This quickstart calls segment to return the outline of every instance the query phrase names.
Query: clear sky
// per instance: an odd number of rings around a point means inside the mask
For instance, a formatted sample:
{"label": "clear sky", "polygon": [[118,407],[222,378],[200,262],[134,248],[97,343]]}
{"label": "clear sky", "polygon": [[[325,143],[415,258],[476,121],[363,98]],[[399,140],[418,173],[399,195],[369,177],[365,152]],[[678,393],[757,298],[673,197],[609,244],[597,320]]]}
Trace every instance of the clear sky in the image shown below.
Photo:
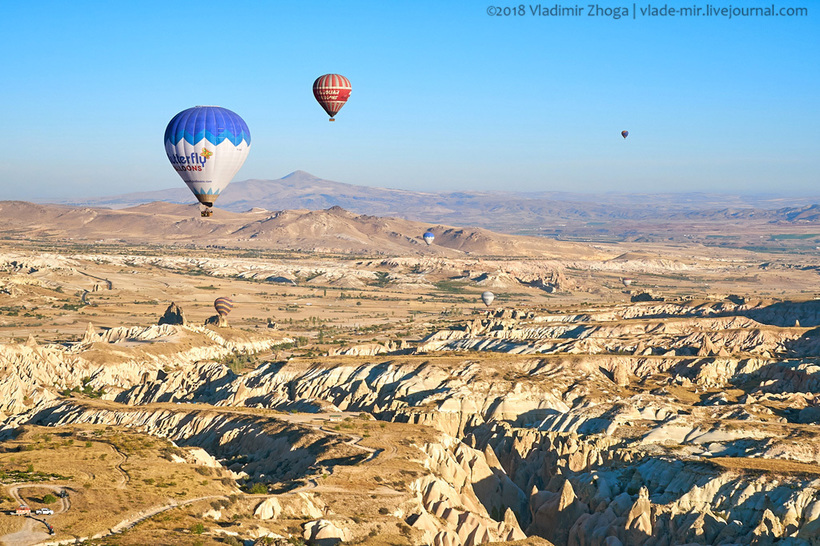
{"label": "clear sky", "polygon": [[[4,128],[0,134],[0,199],[37,199],[99,196],[183,185],[166,158],[162,142],[165,125],[179,111],[198,104],[220,105],[239,113],[248,122],[253,138],[250,155],[235,179],[276,179],[298,168],[340,182],[417,190],[699,191],[820,195],[820,0],[774,1],[775,8],[807,8],[807,17],[647,16],[639,10],[665,6],[654,2],[632,2],[600,1],[601,15],[589,16],[589,3],[542,3],[541,8],[578,7],[583,15],[534,16],[537,3],[498,3],[494,1],[224,1],[33,1],[0,3],[0,101]],[[330,72],[346,75],[353,85],[351,99],[331,124],[310,91],[314,78]],[[730,7],[727,1],[665,2],[678,7]],[[490,16],[495,7],[523,6],[525,15]],[[769,7],[773,1],[735,1],[735,5]],[[617,19],[605,13],[627,6],[628,16]]]}

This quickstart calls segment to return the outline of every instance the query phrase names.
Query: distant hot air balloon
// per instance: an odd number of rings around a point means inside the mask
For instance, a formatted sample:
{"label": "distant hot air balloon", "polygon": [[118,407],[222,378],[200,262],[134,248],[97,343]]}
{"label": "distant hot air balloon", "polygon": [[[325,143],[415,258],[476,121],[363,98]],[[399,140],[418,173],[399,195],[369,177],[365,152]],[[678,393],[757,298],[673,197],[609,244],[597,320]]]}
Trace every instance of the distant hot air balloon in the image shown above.
{"label": "distant hot air balloon", "polygon": [[224,319],[231,311],[234,305],[233,300],[228,297],[218,297],[214,302],[214,307],[219,315],[220,319]]}
{"label": "distant hot air balloon", "polygon": [[624,129],[621,133],[622,137],[625,139],[626,139],[629,133],[625,130]]}
{"label": "distant hot air balloon", "polygon": [[183,111],[173,117],[166,128],[164,142],[167,155],[172,165],[200,202],[209,208],[202,212],[202,216],[211,216],[210,207],[233,178],[244,162],[248,154],[250,146],[250,133],[247,125],[241,117],[227,109],[214,106],[197,106]]}
{"label": "distant hot air balloon", "polygon": [[495,296],[494,295],[491,291],[486,291],[482,293],[481,298],[484,303],[488,308],[494,300]]}
{"label": "distant hot air balloon", "polygon": [[631,286],[632,282],[633,284],[633,279],[627,278],[623,278],[622,281],[623,285],[627,287]]}
{"label": "distant hot air balloon", "polygon": [[345,77],[338,74],[326,74],[316,79],[313,85],[313,93],[316,99],[330,117],[329,121],[335,121],[334,117],[344,105],[348,99],[352,89],[350,81]]}
{"label": "distant hot air balloon", "polygon": [[423,239],[428,246],[432,244],[435,238],[434,234],[430,231],[428,231],[423,234]]}

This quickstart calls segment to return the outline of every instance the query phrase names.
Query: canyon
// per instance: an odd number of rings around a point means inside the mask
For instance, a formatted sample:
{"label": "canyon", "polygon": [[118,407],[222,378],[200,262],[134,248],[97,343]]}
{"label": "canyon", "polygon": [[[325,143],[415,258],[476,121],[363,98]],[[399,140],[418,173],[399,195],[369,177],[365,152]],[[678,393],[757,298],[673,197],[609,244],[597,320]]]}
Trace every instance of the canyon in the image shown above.
{"label": "canyon", "polygon": [[[206,248],[171,246],[161,241],[88,244],[59,235],[7,240],[0,255],[0,464],[7,512],[22,501],[43,507],[47,487],[66,491],[69,507],[45,518],[56,531],[3,514],[0,518],[3,543],[196,544],[425,544],[463,546],[491,543],[608,546],[702,544],[820,545],[819,308],[815,287],[820,263],[814,256],[650,243],[587,244],[521,239],[482,231],[475,248],[443,237],[442,247],[371,253],[363,247],[330,250],[306,239],[303,249],[243,248],[241,242]],[[231,296],[236,305],[223,325],[208,324],[216,296]],[[330,210],[353,225],[378,221]],[[497,296],[491,307],[482,305],[479,295],[489,289]]]}

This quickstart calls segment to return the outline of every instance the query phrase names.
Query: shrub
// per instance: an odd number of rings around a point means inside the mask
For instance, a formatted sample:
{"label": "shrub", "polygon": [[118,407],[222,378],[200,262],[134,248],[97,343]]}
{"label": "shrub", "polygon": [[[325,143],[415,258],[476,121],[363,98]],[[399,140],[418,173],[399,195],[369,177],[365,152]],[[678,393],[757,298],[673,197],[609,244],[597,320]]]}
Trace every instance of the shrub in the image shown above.
{"label": "shrub", "polygon": [[47,494],[43,497],[42,502],[46,504],[51,504],[56,503],[57,499],[54,495],[49,493],[50,494]]}
{"label": "shrub", "polygon": [[251,494],[264,494],[268,493],[268,490],[266,485],[262,483],[254,483],[249,490],[250,495]]}
{"label": "shrub", "polygon": [[230,369],[235,373],[238,373],[245,368],[254,367],[256,360],[253,356],[245,354],[234,354],[236,353],[228,355],[219,362]]}
{"label": "shrub", "polygon": [[205,530],[204,525],[200,522],[198,522],[190,527],[191,534],[192,533],[197,535],[201,535]]}
{"label": "shrub", "polygon": [[385,272],[375,272],[376,278],[373,284],[379,287],[384,287],[388,285],[391,281],[389,277],[389,273]]}

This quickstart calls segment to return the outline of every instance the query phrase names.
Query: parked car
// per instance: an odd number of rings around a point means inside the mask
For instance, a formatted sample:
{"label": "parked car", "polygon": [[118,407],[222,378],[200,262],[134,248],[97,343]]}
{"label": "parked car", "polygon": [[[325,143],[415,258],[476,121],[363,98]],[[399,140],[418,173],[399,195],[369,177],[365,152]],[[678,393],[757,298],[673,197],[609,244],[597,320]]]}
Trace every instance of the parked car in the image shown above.
{"label": "parked car", "polygon": [[35,510],[35,514],[44,515],[53,515],[54,513],[55,512],[51,509],[47,508],[42,508]]}

